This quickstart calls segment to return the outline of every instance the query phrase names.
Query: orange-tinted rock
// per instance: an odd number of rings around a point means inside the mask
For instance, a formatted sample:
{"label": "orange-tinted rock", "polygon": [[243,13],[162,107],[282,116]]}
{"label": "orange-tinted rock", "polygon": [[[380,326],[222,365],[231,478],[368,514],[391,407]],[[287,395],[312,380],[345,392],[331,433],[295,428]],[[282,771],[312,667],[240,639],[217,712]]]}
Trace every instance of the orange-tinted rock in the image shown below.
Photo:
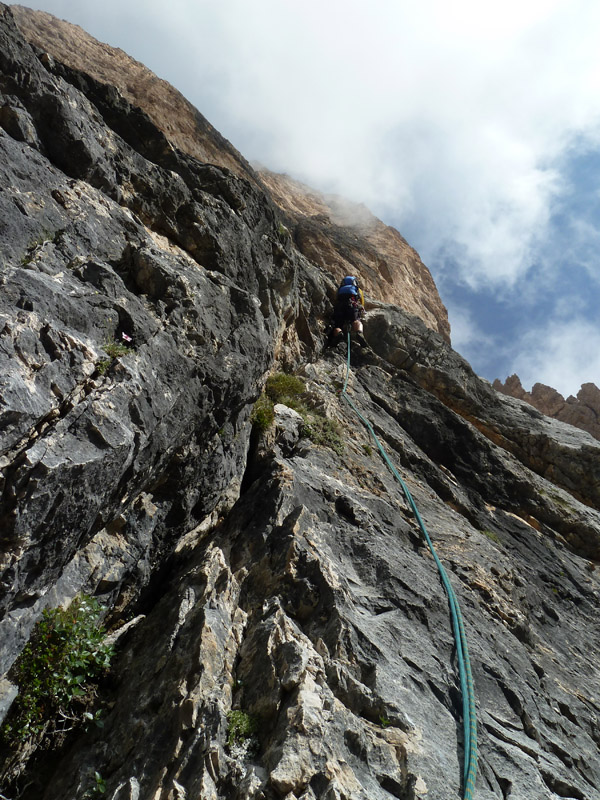
{"label": "orange-tinted rock", "polygon": [[305,256],[332,274],[337,281],[347,274],[358,273],[367,296],[375,300],[395,303],[421,318],[426,325],[450,341],[450,327],[447,314],[431,275],[417,253],[395,229],[384,224],[364,207],[321,194],[284,175],[279,175],[263,170],[255,171],[246,160],[203,116],[179,91],[123,51],[98,41],[78,26],[58,19],[50,14],[13,5],[11,9],[22,33],[28,41],[69,67],[85,72],[100,82],[115,86],[127,100],[142,109],[176,147],[202,161],[224,167],[269,192],[275,202],[295,224],[294,238]]}
{"label": "orange-tinted rock", "polygon": [[497,379],[493,383],[494,388],[501,393],[526,401],[546,415],[587,431],[596,438],[600,440],[600,389],[593,383],[584,383],[576,397],[571,396],[566,400],[556,389],[537,382],[532,388],[531,393],[525,391],[517,375],[512,375],[503,383]]}
{"label": "orange-tinted rock", "polygon": [[226,167],[239,176],[250,178],[254,171],[242,156],[198,111],[184,96],[166,81],[159,78],[150,70],[120,49],[98,41],[79,26],[59,19],[50,14],[15,5],[11,9],[21,33],[31,43],[68,66],[85,72],[103,83],[115,86],[128,101],[140,107],[152,121],[177,147],[202,161]]}
{"label": "orange-tinted rock", "polygon": [[295,223],[295,240],[304,255],[331,273],[338,282],[347,274],[357,275],[368,298],[393,303],[421,318],[427,326],[438,332],[449,342],[450,330],[446,310],[440,298],[430,272],[418,255],[395,228],[386,225],[362,205],[348,202],[336,196],[326,196],[287,176],[261,170],[260,175],[275,201]]}
{"label": "orange-tinted rock", "polygon": [[531,396],[533,405],[546,414],[558,418],[565,405],[564,397],[555,389],[544,384],[536,383],[532,388]]}
{"label": "orange-tinted rock", "polygon": [[509,396],[519,399],[528,400],[529,395],[524,389],[519,378],[515,373],[507,378],[504,384],[496,378],[493,383],[493,387],[498,391]]}

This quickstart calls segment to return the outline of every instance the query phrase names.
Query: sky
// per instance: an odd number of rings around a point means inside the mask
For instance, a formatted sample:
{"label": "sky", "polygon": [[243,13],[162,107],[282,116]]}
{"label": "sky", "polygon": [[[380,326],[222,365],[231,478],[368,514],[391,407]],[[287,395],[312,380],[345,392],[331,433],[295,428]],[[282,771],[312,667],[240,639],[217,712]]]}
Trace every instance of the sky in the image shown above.
{"label": "sky", "polygon": [[500,4],[469,0],[181,0],[102,0],[44,0],[24,3],[80,25],[96,38],[121,48],[179,89],[248,160],[289,174],[322,191],[333,192],[367,205],[377,216],[400,231],[430,268],[450,317],[453,346],[488,380],[518,373],[526,390],[538,381],[554,387],[566,397],[586,382],[600,383],[600,3],[596,0],[505,0]]}

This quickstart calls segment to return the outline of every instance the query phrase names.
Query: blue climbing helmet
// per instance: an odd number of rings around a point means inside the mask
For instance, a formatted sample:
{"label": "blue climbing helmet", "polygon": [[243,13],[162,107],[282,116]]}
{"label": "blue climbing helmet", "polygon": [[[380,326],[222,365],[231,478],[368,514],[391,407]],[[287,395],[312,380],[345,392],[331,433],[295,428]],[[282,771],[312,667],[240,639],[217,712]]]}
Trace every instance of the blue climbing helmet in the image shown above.
{"label": "blue climbing helmet", "polygon": [[348,299],[353,296],[357,297],[359,292],[358,283],[354,276],[346,276],[343,280],[338,290],[338,299]]}

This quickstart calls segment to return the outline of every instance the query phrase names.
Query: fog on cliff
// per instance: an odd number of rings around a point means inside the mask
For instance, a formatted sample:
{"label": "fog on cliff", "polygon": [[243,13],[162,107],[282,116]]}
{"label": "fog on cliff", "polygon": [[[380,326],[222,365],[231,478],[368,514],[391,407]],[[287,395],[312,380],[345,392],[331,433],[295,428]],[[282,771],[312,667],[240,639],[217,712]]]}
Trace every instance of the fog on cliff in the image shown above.
{"label": "fog on cliff", "polygon": [[583,0],[530,0],[492,5],[466,0],[450,4],[432,0],[418,4],[388,0],[285,3],[269,0],[143,2],[83,4],[73,0],[47,0],[28,4],[79,24],[97,38],[124,49],[181,90],[248,159],[367,204],[376,214],[402,232],[430,267],[450,312],[454,345],[469,358],[478,372],[489,379],[518,371],[525,385],[541,380],[565,394],[576,393],[582,381],[598,381],[600,358],[597,178],[600,168],[597,151],[600,134],[600,5]]}

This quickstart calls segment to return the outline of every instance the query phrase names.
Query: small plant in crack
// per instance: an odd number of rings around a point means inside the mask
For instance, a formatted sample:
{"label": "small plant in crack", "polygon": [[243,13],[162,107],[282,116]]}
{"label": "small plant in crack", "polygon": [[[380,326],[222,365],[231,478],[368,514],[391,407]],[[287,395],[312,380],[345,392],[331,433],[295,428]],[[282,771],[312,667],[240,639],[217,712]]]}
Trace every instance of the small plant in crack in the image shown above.
{"label": "small plant in crack", "polygon": [[104,351],[105,350],[110,357],[114,359],[127,354],[130,350],[129,346],[116,342],[112,342],[103,346]]}
{"label": "small plant in crack", "polygon": [[274,403],[282,403],[292,408],[296,408],[297,405],[301,405],[299,398],[306,390],[306,386],[303,380],[296,375],[285,373],[275,373],[268,378],[265,387],[265,392],[269,399]]}
{"label": "small plant in crack", "polygon": [[344,445],[342,431],[339,425],[335,420],[331,420],[306,397],[306,385],[302,379],[295,375],[286,373],[275,373],[267,379],[264,391],[256,402],[251,417],[252,423],[262,432],[268,429],[275,419],[274,407],[276,403],[283,404],[299,413],[303,420],[301,435],[309,439],[316,444],[329,447],[339,455],[344,453]]}
{"label": "small plant in crack", "polygon": [[96,362],[96,367],[98,371],[101,375],[105,374],[112,362],[112,359],[102,359]]}
{"label": "small plant in crack", "polygon": [[258,749],[259,742],[257,736],[259,725],[257,719],[248,713],[240,709],[232,709],[227,716],[228,723],[227,730],[227,745],[232,755],[246,757],[254,754]]}
{"label": "small plant in crack", "polygon": [[255,403],[251,416],[251,422],[259,431],[264,432],[271,426],[275,418],[274,406],[279,402],[301,413],[305,407],[298,398],[305,392],[306,387],[303,381],[295,375],[286,373],[275,373],[268,378],[263,392]]}
{"label": "small plant in crack", "polygon": [[338,423],[334,420],[329,419],[317,412],[308,411],[305,417],[303,413],[304,423],[302,430],[302,434],[311,440],[313,443],[329,447],[340,456],[344,454],[344,443],[342,437],[342,431]]}
{"label": "small plant in crack", "polygon": [[106,781],[98,771],[95,771],[92,778],[93,782],[90,788],[87,789],[83,796],[83,800],[92,800],[92,798],[96,798],[105,794],[106,790]]}
{"label": "small plant in crack", "polygon": [[109,357],[108,359],[100,359],[96,364],[96,368],[101,375],[104,375],[114,360],[131,352],[132,352],[131,348],[126,344],[115,341],[105,341],[102,347]]}
{"label": "small plant in crack", "polygon": [[269,400],[265,393],[262,393],[254,405],[250,418],[252,425],[256,427],[261,433],[266,431],[270,427],[274,420],[275,416],[273,402]]}

